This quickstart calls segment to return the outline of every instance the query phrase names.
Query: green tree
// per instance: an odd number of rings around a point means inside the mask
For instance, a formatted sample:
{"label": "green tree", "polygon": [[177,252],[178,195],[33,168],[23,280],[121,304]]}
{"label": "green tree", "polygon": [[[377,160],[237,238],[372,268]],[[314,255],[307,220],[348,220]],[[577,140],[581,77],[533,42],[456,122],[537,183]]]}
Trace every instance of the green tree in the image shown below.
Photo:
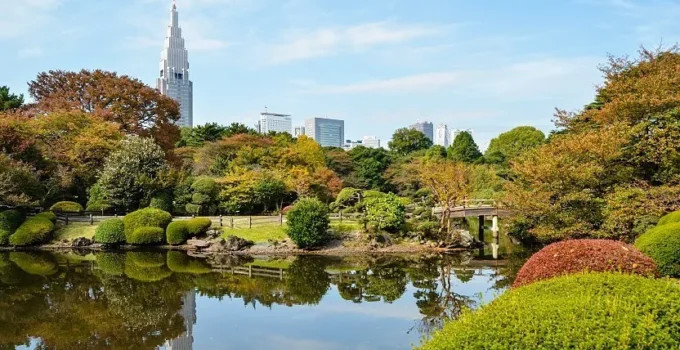
{"label": "green tree", "polygon": [[350,177],[347,181],[349,186],[365,189],[383,190],[386,182],[382,175],[386,169],[391,165],[391,158],[388,152],[381,148],[368,148],[363,146],[359,146],[348,152],[353,164],[354,170]]}
{"label": "green tree", "polygon": [[469,131],[463,131],[457,135],[452,144],[448,150],[448,157],[455,161],[467,163],[475,163],[481,161],[483,156]]}
{"label": "green tree", "polygon": [[521,126],[500,134],[499,136],[491,140],[490,144],[485,153],[484,157],[486,162],[492,164],[507,164],[507,162],[515,158],[522,153],[526,151],[540,146],[545,140],[545,135],[542,131],[530,126]]}
{"label": "green tree", "polygon": [[393,153],[400,155],[406,155],[416,151],[430,148],[432,145],[432,141],[427,138],[425,134],[417,130],[406,128],[400,128],[393,133],[392,139],[388,144],[388,146]]}
{"label": "green tree", "polygon": [[200,207],[198,215],[207,213],[211,214],[216,211],[216,202],[219,192],[219,187],[215,179],[208,177],[198,177],[193,183],[191,187],[192,193],[193,191],[191,202],[195,205]]}
{"label": "green tree", "polygon": [[264,207],[264,212],[268,212],[268,208],[275,207],[278,212],[282,209],[283,202],[288,195],[287,187],[284,181],[278,178],[271,176],[265,176],[257,181],[254,186],[253,189],[255,196],[260,204]]}
{"label": "green tree", "polygon": [[447,156],[447,150],[444,146],[438,145],[434,145],[426,151],[425,156],[424,156],[426,160],[435,160],[440,159],[438,160],[445,159]]}
{"label": "green tree", "polygon": [[287,213],[287,223],[288,221],[287,233],[291,239],[300,248],[307,248],[317,246],[325,241],[329,238],[328,231],[330,221],[328,216],[329,214],[328,206],[316,199],[312,198],[305,198],[296,203],[294,207]]}
{"label": "green tree", "polygon": [[365,207],[367,220],[379,230],[388,230],[393,231],[401,227],[405,221],[405,207],[402,203],[399,197],[391,193],[376,197],[368,198],[367,197]]}
{"label": "green tree", "polygon": [[16,95],[9,92],[9,87],[5,86],[0,86],[0,111],[10,110],[19,108],[23,105],[24,99],[23,94]]}
{"label": "green tree", "polygon": [[106,202],[118,207],[128,209],[137,209],[143,200],[149,199],[152,194],[162,187],[159,175],[167,169],[164,151],[152,139],[135,136],[131,136],[122,141],[118,150],[110,154],[107,158],[98,182]]}

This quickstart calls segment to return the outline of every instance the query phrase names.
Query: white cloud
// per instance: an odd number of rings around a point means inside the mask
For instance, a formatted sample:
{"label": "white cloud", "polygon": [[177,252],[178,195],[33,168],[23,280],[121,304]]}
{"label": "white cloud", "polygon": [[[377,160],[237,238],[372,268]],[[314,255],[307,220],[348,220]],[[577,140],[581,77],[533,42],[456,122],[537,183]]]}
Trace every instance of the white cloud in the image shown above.
{"label": "white cloud", "polygon": [[296,30],[287,32],[281,42],[265,47],[268,63],[273,64],[287,63],[293,61],[333,55],[342,51],[362,51],[378,45],[396,44],[423,37],[438,35],[445,30],[440,27],[420,24],[400,25],[389,22],[372,22],[346,27],[336,27],[320,28],[313,30]]}
{"label": "white cloud", "polygon": [[10,0],[3,3],[0,12],[0,39],[7,38],[17,38],[36,31],[46,25],[52,18],[52,12],[60,6],[62,2],[61,0]]}
{"label": "white cloud", "polygon": [[17,52],[17,56],[20,58],[28,58],[42,56],[43,54],[43,50],[39,47],[29,47],[21,49]]}

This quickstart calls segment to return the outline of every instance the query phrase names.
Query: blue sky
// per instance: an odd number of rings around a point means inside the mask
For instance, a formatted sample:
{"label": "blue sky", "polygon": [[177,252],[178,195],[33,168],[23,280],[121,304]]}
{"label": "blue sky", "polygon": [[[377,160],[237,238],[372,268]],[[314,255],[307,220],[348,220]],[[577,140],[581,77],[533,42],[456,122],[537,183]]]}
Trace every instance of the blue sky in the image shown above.
{"label": "blue sky", "polygon": [[[207,122],[254,124],[265,105],[269,111],[292,114],[296,126],[312,115],[346,120],[346,138],[358,139],[365,135],[377,135],[386,143],[394,130],[420,120],[447,123],[450,128],[472,128],[479,144],[484,147],[493,136],[518,125],[532,125],[547,131],[552,127],[551,119],[555,107],[574,111],[590,101],[601,78],[597,65],[606,61],[606,54],[634,55],[640,45],[674,44],[678,39],[677,19],[680,14],[680,1],[660,0],[479,0],[176,0],[187,44],[194,85],[194,122],[200,124]],[[0,0],[0,68],[0,85],[9,85],[14,92],[26,93],[26,85],[38,72],[53,69],[73,70],[102,68],[133,76],[154,87],[171,0]]]}

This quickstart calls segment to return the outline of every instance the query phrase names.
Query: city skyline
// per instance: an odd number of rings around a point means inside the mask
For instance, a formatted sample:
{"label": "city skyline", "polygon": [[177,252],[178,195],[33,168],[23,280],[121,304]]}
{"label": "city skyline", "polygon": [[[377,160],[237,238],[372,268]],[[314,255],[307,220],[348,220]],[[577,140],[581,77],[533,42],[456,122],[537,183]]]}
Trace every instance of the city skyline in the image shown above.
{"label": "city skyline", "polygon": [[[194,83],[194,125],[210,122],[256,124],[262,105],[294,115],[293,125],[300,125],[304,119],[317,115],[346,120],[346,134],[353,139],[372,133],[387,142],[396,128],[405,127],[422,118],[463,129],[474,128],[476,141],[483,147],[493,136],[519,125],[532,125],[549,132],[554,107],[576,110],[592,100],[601,76],[596,67],[607,60],[607,52],[619,56],[634,54],[640,44],[655,48],[661,42],[672,44],[679,35],[672,19],[680,5],[659,1],[605,0],[572,0],[553,5],[534,0],[517,5],[499,1],[484,4],[429,0],[417,3],[403,0],[384,2],[320,2],[301,0],[209,0],[178,0],[183,32],[192,59],[191,73]],[[40,72],[52,69],[76,70],[100,68],[136,77],[153,87],[159,73],[155,65],[171,1],[149,0],[134,2],[89,2],[82,0],[38,0],[25,2],[7,2],[0,16],[3,30],[0,40],[7,53],[0,58],[0,64],[8,68],[0,83],[19,93],[27,93],[26,84]],[[579,22],[564,23],[557,29],[553,24],[563,16],[578,16]]]}

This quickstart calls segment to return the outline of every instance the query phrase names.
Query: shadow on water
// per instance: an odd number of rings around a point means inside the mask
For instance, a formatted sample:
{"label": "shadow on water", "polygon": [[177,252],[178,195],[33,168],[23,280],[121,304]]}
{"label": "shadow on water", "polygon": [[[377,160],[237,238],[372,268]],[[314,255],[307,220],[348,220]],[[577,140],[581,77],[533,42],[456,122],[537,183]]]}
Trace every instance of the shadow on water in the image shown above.
{"label": "shadow on water", "polygon": [[[183,252],[142,252],[79,254],[54,254],[43,252],[0,253],[0,349],[22,346],[39,349],[191,349],[195,339],[196,309],[197,301],[238,302],[245,306],[240,312],[254,312],[260,309],[312,307],[323,313],[322,305],[329,300],[336,300],[346,306],[376,304],[394,311],[406,307],[417,310],[406,330],[395,328],[394,332],[410,334],[408,340],[428,335],[449,319],[457,317],[463,309],[477,307],[482,300],[487,301],[510,284],[516,270],[513,264],[500,260],[490,264],[474,260],[471,253],[452,255],[324,257],[306,256],[281,258],[220,256],[204,258],[192,257]],[[468,286],[479,286],[478,293],[470,293]],[[384,337],[392,337],[388,329]]]}

